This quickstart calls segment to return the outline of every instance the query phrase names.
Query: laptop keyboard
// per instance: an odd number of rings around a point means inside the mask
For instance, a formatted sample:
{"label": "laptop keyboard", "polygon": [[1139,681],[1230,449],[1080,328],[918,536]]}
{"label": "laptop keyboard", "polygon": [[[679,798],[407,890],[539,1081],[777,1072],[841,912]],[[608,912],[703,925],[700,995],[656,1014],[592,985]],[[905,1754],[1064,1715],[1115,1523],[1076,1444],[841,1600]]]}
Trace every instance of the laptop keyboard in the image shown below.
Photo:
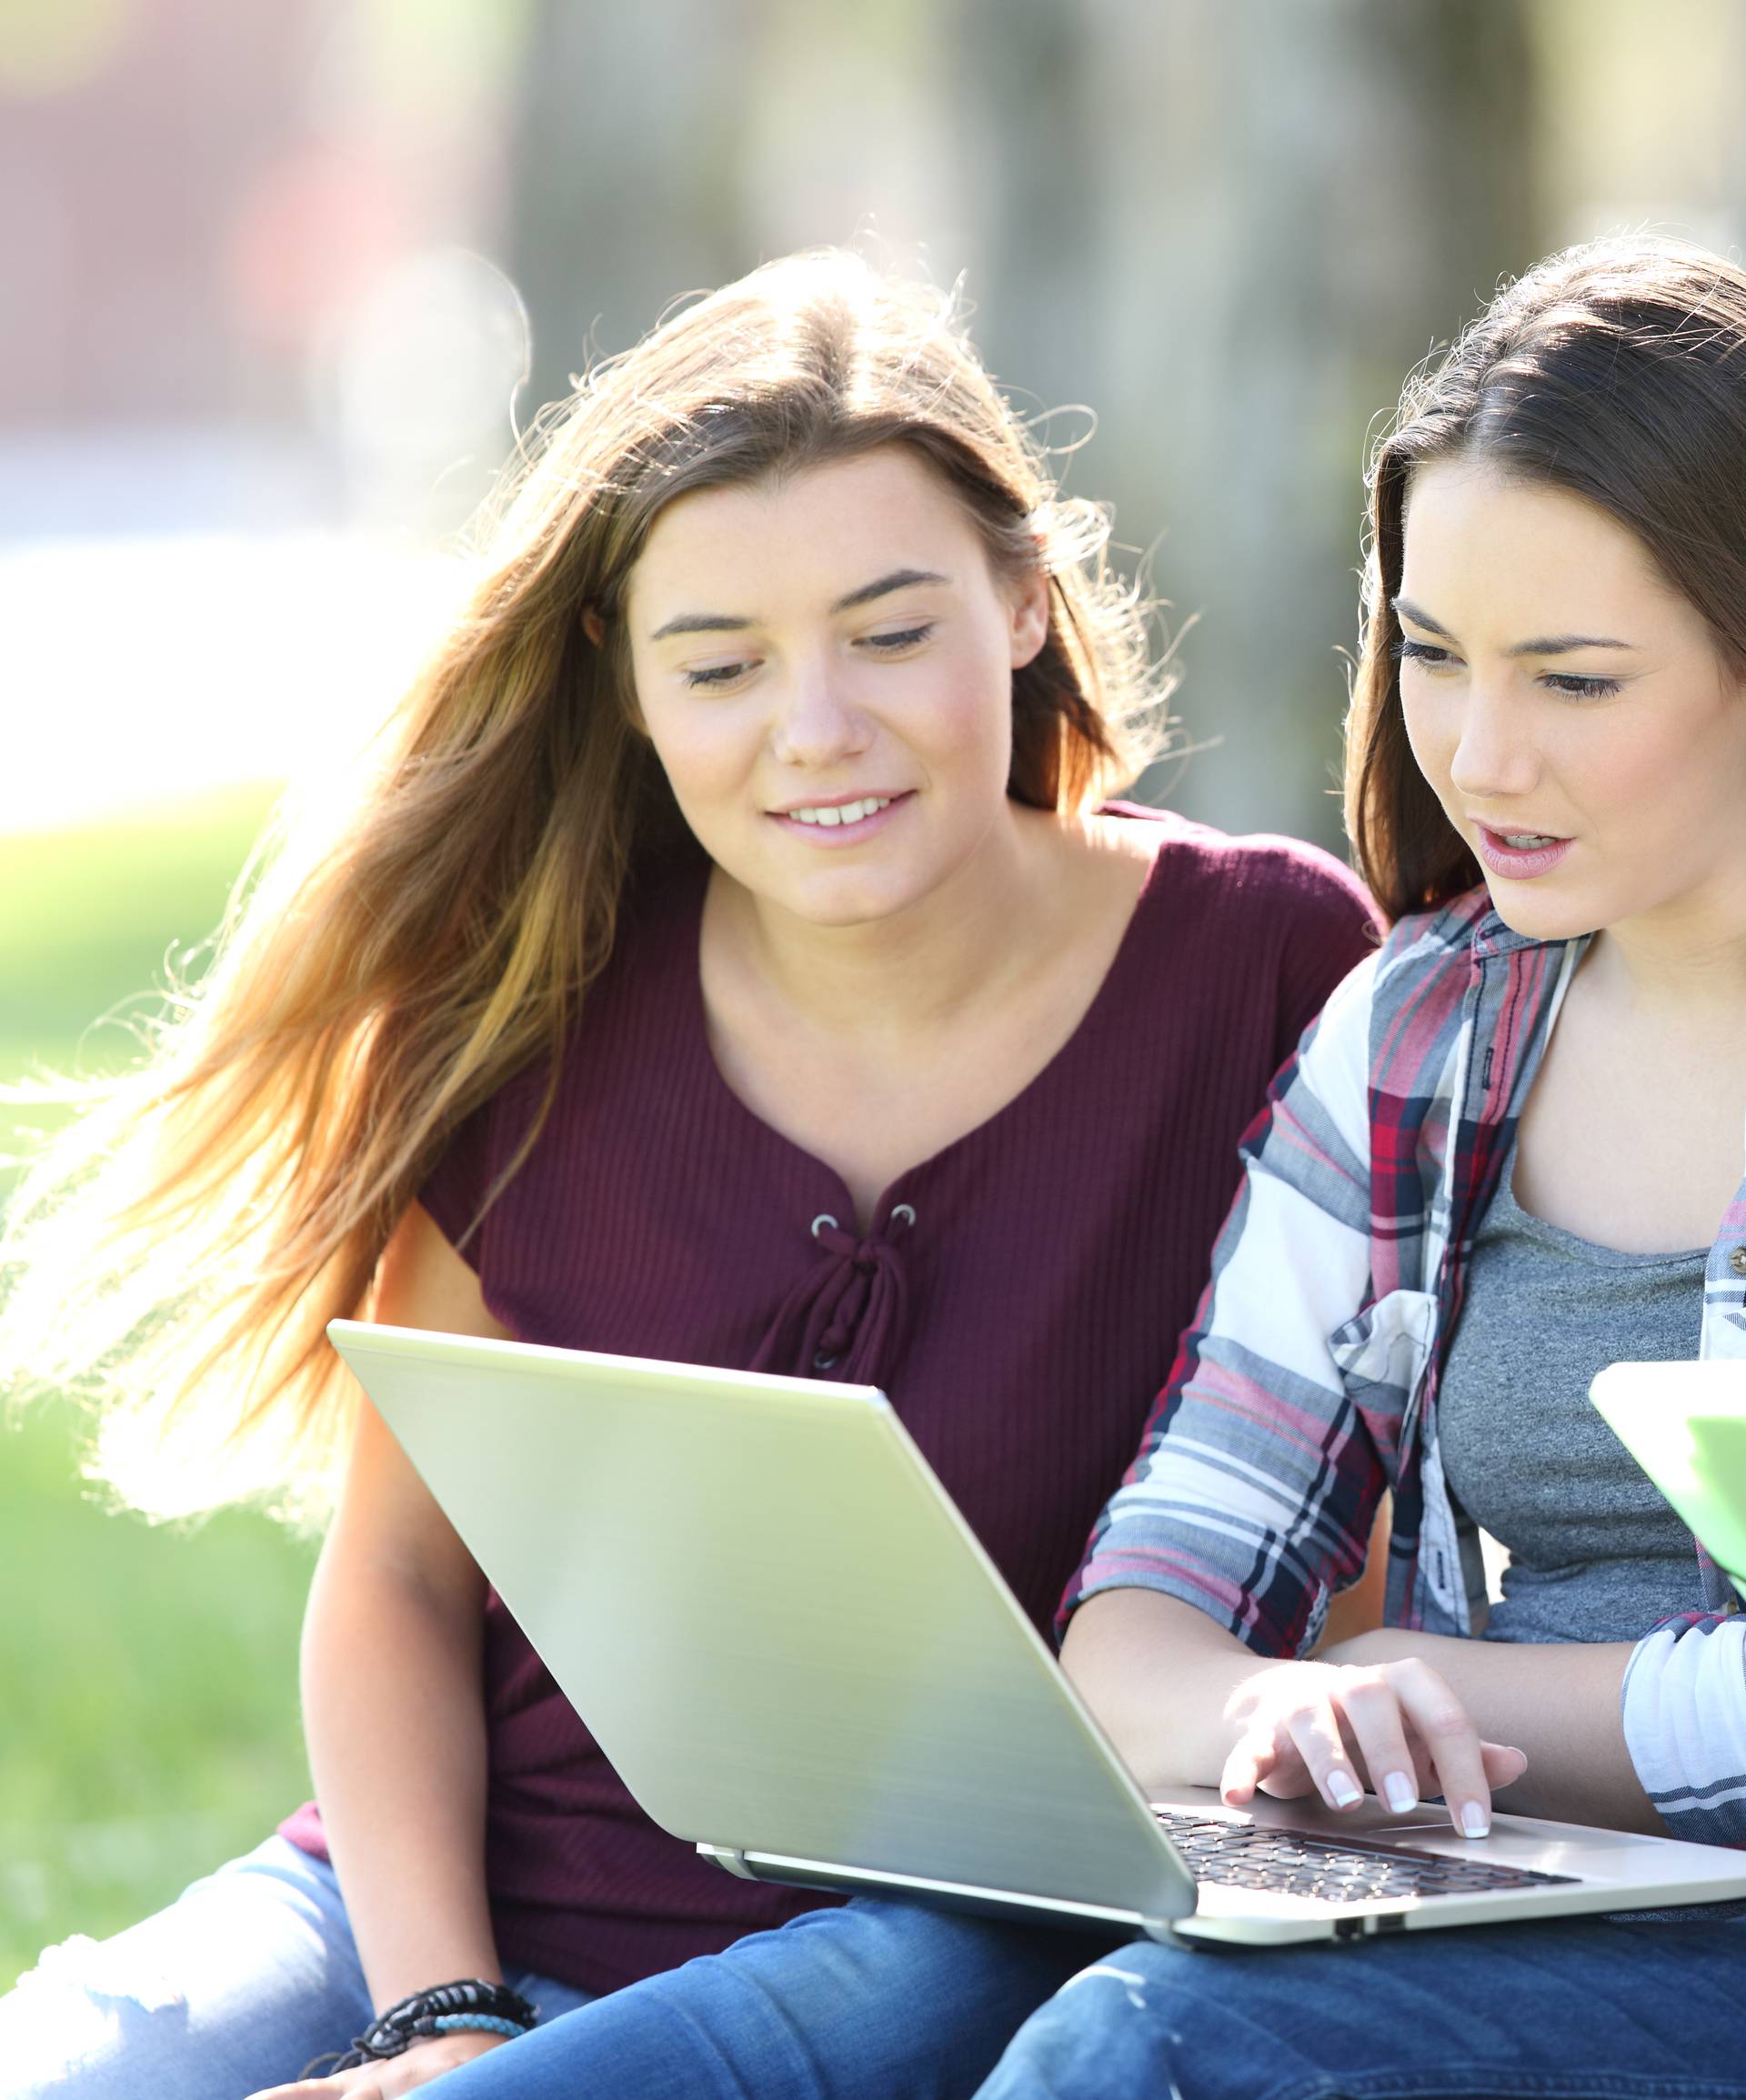
{"label": "laptop keyboard", "polygon": [[1292,1832],[1199,1817],[1184,1812],[1153,1811],[1196,1880],[1347,1904],[1412,1895],[1426,1897],[1572,1883],[1572,1877],[1491,1864],[1480,1856],[1446,1855],[1390,1845],[1367,1846],[1360,1841],[1329,1840]]}

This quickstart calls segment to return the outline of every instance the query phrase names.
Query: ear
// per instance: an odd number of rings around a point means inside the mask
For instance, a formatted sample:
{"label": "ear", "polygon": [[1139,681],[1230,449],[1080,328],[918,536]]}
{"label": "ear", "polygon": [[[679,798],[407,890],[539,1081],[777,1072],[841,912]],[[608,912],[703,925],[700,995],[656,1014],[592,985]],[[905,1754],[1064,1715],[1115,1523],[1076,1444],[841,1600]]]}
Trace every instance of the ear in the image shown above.
{"label": "ear", "polygon": [[1030,663],[1041,650],[1048,637],[1050,608],[1050,578],[1041,568],[1029,571],[1014,588],[1011,598],[1011,665],[1015,670]]}
{"label": "ear", "polygon": [[[625,689],[621,697],[623,708],[628,726],[637,736],[647,741],[647,730],[627,666],[623,669],[622,680]],[[603,650],[608,632],[604,618],[595,605],[585,605],[579,616],[582,630],[590,646],[597,651]],[[598,676],[609,675],[610,667],[604,663],[596,668]]]}

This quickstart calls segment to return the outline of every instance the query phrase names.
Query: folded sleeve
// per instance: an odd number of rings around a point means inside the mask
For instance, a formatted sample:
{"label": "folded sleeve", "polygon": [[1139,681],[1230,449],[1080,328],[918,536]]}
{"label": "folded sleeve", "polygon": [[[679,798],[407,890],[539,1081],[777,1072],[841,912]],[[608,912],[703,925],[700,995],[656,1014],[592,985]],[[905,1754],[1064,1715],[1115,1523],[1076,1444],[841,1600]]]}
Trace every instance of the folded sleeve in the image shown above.
{"label": "folded sleeve", "polygon": [[1372,954],[1345,979],[1270,1088],[1267,1107],[1241,1142],[1242,1183],[1215,1249],[1211,1279],[1148,1424],[1136,1462],[1102,1513],[1063,1602],[1059,1625],[1087,1596],[1123,1585],[1152,1589],[1189,1602],[1261,1653],[1289,1656],[1314,1644],[1330,1595],[1361,1573],[1376,1506],[1388,1481],[1376,1436],[1347,1389],[1329,1341],[1365,1306],[1370,1278],[1369,1038],[1379,955]]}
{"label": "folded sleeve", "polygon": [[1626,1745],[1640,1781],[1672,1835],[1694,1842],[1746,1847],[1746,1614],[1693,1613],[1662,1623],[1636,1645],[1627,1669],[1621,1699]]}
{"label": "folded sleeve", "polygon": [[480,1265],[479,1236],[476,1231],[496,1169],[493,1148],[493,1104],[489,1101],[460,1123],[435,1167],[418,1191],[417,1201],[435,1221],[445,1237],[477,1271]]}

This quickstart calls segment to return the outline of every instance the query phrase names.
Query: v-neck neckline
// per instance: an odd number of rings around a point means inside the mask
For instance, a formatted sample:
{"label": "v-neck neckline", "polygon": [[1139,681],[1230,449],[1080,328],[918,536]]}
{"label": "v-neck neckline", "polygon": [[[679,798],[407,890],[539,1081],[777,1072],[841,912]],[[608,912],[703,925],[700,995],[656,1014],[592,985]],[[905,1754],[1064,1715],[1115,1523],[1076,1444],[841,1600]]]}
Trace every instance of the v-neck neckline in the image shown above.
{"label": "v-neck neckline", "polygon": [[[1159,823],[1155,847],[1115,951],[1071,1033],[1023,1086],[986,1117],[888,1180],[870,1209],[865,1231],[871,1235],[885,1231],[894,1211],[903,1209],[918,1179],[1027,1110],[1041,1091],[1059,1085],[1061,1072],[1083,1054],[1084,1044],[1113,1006],[1139,945],[1137,929],[1149,909],[1169,838],[1168,814],[1149,812],[1142,820]],[[703,1082],[725,1099],[729,1112],[760,1135],[760,1140],[830,1190],[844,1211],[821,1210],[819,1213],[859,1233],[857,1207],[848,1185],[838,1170],[773,1125],[738,1093],[724,1075],[713,1048],[703,990],[701,946],[705,904],[713,864],[706,859],[697,873],[692,937],[687,944],[685,1032],[688,1045],[706,1069]]]}

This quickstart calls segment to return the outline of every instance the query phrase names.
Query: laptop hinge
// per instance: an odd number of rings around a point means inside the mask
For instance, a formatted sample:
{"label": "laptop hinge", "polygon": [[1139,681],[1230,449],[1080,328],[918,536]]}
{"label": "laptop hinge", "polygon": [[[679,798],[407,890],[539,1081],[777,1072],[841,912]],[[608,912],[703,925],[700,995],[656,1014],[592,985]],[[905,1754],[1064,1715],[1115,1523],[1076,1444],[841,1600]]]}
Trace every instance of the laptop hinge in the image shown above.
{"label": "laptop hinge", "polygon": [[696,1848],[698,1854],[737,1877],[753,1881],[759,1879],[748,1865],[743,1852],[736,1849],[721,1847],[699,1842]]}
{"label": "laptop hinge", "polygon": [[741,1850],[698,1842],[695,1849],[736,1876],[765,1884],[820,1890],[848,1895],[861,1892],[909,1896],[944,1907],[987,1914],[1101,1930],[1153,1932],[1166,1923],[1135,1910],[1094,1905],[1067,1899],[1031,1896],[1013,1892],[754,1852],[749,1857]]}

